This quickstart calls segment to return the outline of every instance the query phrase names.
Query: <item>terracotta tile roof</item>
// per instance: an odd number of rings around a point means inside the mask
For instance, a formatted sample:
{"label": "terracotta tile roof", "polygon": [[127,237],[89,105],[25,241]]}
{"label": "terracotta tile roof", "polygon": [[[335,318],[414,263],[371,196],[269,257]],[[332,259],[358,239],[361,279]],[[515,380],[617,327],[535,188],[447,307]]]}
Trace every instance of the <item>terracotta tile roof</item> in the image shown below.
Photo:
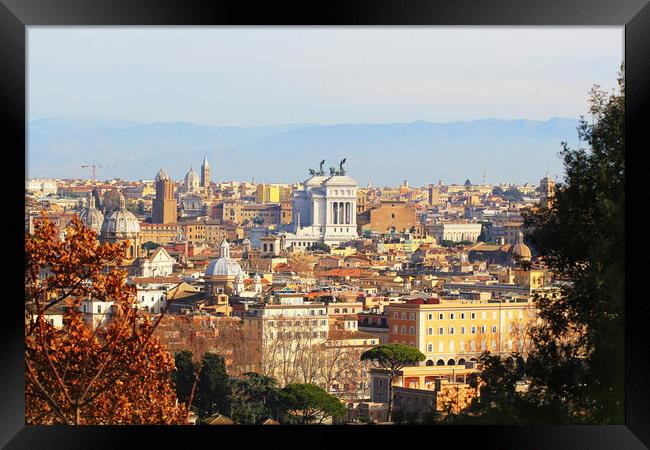
{"label": "terracotta tile roof", "polygon": [[362,276],[363,272],[361,269],[355,268],[337,268],[327,271],[321,273],[320,276],[331,277],[358,277]]}

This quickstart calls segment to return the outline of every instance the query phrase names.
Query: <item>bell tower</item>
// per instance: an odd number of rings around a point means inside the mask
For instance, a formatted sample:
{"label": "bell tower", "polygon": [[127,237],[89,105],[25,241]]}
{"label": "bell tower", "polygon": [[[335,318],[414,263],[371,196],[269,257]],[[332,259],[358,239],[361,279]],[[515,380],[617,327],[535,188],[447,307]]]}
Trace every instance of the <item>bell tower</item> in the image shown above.
{"label": "bell tower", "polygon": [[209,164],[207,160],[207,154],[204,158],[201,168],[201,182],[200,186],[205,189],[209,188],[210,186],[211,179],[210,168]]}
{"label": "bell tower", "polygon": [[152,205],[152,223],[163,224],[177,222],[177,209],[176,200],[174,197],[174,187],[173,183],[162,167],[156,177],[156,196]]}

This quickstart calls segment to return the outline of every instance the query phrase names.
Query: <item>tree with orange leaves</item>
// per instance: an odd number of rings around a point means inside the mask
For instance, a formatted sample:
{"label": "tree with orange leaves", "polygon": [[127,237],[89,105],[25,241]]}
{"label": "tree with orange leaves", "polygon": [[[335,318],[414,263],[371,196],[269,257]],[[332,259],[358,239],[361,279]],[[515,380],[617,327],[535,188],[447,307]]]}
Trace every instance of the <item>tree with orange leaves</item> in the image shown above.
{"label": "tree with orange leaves", "polygon": [[[125,284],[125,272],[119,269],[127,244],[99,244],[94,233],[76,217],[71,223],[64,241],[58,240],[54,225],[46,220],[36,222],[33,235],[25,235],[25,306],[26,424],[186,424],[184,406],[177,403],[171,374],[175,368],[173,358],[152,335],[162,315],[154,320],[134,309],[135,289]],[[106,323],[95,326],[85,321],[79,306],[86,298],[111,303],[110,320]],[[62,327],[56,328],[45,319],[47,312],[56,305],[65,305]]]}

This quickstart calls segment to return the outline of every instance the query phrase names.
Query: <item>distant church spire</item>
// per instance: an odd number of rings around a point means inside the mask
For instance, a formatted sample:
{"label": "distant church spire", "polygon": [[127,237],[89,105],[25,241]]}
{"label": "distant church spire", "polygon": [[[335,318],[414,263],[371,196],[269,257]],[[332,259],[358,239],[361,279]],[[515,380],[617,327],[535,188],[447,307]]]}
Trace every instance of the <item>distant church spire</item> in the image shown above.
{"label": "distant church spire", "polygon": [[200,185],[202,188],[206,188],[210,187],[211,180],[210,177],[210,167],[207,158],[207,154],[206,154],[203,161],[201,168],[201,183]]}

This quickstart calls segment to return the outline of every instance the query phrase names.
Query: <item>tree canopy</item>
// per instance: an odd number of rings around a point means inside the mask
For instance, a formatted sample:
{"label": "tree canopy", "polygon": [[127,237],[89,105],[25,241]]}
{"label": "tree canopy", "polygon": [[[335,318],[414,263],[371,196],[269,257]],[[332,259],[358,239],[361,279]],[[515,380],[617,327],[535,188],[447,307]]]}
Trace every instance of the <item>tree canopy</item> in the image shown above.
{"label": "tree canopy", "polygon": [[224,360],[222,356],[211,353],[205,353],[201,362],[200,372],[193,403],[196,407],[200,418],[205,418],[217,413],[230,415],[230,410],[231,394],[229,380],[228,376],[226,372]]}
{"label": "tree canopy", "polygon": [[[624,329],[625,231],[625,123],[624,74],[622,70],[619,76],[619,92],[606,93],[596,86],[591,90],[589,111],[593,120],[582,119],[578,128],[580,140],[589,147],[573,149],[563,142],[562,154],[565,170],[564,181],[556,185],[550,208],[544,206],[525,215],[525,226],[530,227],[529,239],[558,277],[570,280],[559,299],[540,299],[541,316],[547,326],[540,331],[536,341],[549,344],[540,347],[530,364],[535,368],[531,390],[543,398],[544,404],[551,404],[571,421],[609,424],[624,422]],[[553,381],[561,372],[569,379],[569,383]]]}
{"label": "tree canopy", "polygon": [[390,344],[380,345],[372,348],[364,352],[361,356],[361,360],[369,360],[378,366],[387,370],[399,370],[408,365],[413,365],[425,360],[425,355],[416,348],[411,346],[395,343]]}
{"label": "tree canopy", "polygon": [[259,424],[270,418],[278,419],[279,395],[279,389],[277,386],[277,382],[274,378],[252,372],[243,373],[241,378],[236,378],[231,380],[233,404],[233,419],[242,424]]}
{"label": "tree canopy", "polygon": [[[565,423],[624,424],[624,250],[625,169],[624,146],[624,75],[621,70],[618,92],[605,93],[596,85],[591,91],[589,112],[592,120],[581,119],[578,131],[580,140],[589,147],[573,149],[563,142],[561,153],[565,170],[564,180],[556,185],[548,206],[544,204],[523,214],[530,241],[541,255],[558,280],[563,280],[560,296],[536,296],[541,324],[529,331],[533,345],[522,368],[508,368],[500,358],[487,358],[481,376],[482,390],[490,400],[474,406],[471,416],[474,423],[499,416],[502,423]],[[516,381],[523,381],[529,386],[527,391],[515,391]]]}
{"label": "tree canopy", "polygon": [[419,362],[424,361],[426,358],[424,354],[414,347],[396,343],[375,346],[361,354],[361,361],[370,361],[376,367],[385,371],[389,377],[388,390],[388,417],[390,422],[392,415],[393,391],[392,386],[394,378],[402,368],[411,365],[415,365]]}
{"label": "tree canopy", "polygon": [[[160,320],[152,321],[147,315],[139,316],[134,306],[135,289],[125,284],[125,272],[119,269],[125,246],[116,244],[99,244],[94,233],[75,216],[69,228],[65,241],[58,240],[55,226],[45,219],[35,222],[34,234],[25,236],[25,411],[27,424],[181,424],[185,421],[184,407],[176,405],[176,396],[170,379],[175,362],[152,334]],[[89,298],[110,305],[107,323],[94,324],[80,311],[82,302]],[[63,326],[56,327],[45,318],[49,312],[63,306]],[[112,269],[105,271],[109,263],[114,265]]]}
{"label": "tree canopy", "polygon": [[280,392],[280,404],[289,419],[293,418],[302,424],[321,423],[328,417],[334,418],[343,416],[346,412],[346,409],[339,399],[329,394],[322,388],[313,384],[306,383],[304,384],[290,384],[284,387]]}

